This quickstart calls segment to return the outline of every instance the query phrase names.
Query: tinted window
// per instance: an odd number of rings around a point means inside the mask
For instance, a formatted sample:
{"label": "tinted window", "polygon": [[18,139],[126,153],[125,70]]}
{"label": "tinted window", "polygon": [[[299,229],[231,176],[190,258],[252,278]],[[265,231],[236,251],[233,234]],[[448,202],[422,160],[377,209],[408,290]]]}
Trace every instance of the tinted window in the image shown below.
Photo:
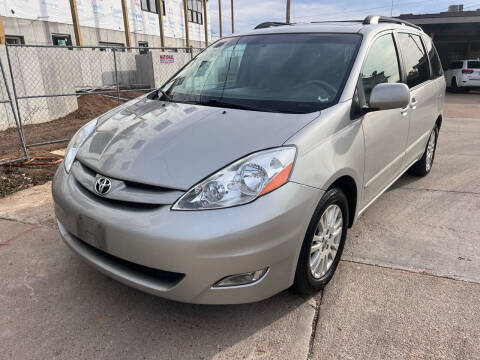
{"label": "tinted window", "polygon": [[[388,34],[380,37],[374,42],[370,49],[364,64],[360,75],[359,88],[359,94],[361,105],[368,104],[372,89],[378,84],[383,83],[395,83],[400,82],[400,74],[397,54],[392,35]],[[362,100],[362,92],[364,96]]]}
{"label": "tinted window", "polygon": [[463,62],[461,61],[458,61],[451,63],[448,68],[451,69],[461,69],[463,66]]}
{"label": "tinted window", "polygon": [[425,41],[426,48],[430,62],[431,68],[431,78],[434,79],[438,77],[443,75],[442,65],[436,50],[430,38],[425,38],[424,37]]}
{"label": "tinted window", "polygon": [[407,85],[411,88],[424,82],[429,79],[429,70],[428,61],[424,51],[424,49],[419,36],[405,33],[400,33],[398,36],[401,50],[405,64],[406,80]]}
{"label": "tinted window", "polygon": [[175,101],[201,104],[209,106],[240,107],[261,111],[305,113],[317,111],[332,106],[337,100],[341,92],[362,38],[356,34],[317,34],[278,34],[235,37],[218,41],[200,54],[162,88]]}
{"label": "tinted window", "polygon": [[476,69],[480,68],[480,61],[468,61],[468,65],[467,66],[468,68],[472,68]]}

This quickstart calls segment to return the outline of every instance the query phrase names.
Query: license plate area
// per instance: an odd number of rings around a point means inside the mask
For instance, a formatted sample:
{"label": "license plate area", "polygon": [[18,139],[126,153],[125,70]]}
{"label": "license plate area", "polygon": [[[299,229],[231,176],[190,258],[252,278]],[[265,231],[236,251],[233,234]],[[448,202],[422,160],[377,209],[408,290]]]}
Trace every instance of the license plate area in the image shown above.
{"label": "license plate area", "polygon": [[105,235],[105,226],[99,222],[94,219],[84,215],[78,215],[77,225],[78,233],[79,238],[90,245],[102,250],[106,250]]}

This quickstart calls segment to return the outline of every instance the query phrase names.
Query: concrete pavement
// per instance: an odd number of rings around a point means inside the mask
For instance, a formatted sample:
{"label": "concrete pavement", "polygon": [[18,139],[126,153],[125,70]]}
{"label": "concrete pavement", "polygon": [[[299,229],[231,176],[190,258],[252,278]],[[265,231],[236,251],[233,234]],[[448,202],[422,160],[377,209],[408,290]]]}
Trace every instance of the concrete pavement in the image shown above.
{"label": "concrete pavement", "polygon": [[232,306],[201,306],[176,303],[144,294],[105,277],[82,262],[62,243],[54,223],[49,184],[33,188],[0,200],[0,346],[0,358],[13,359],[305,359],[455,359],[480,359],[480,245],[480,139],[480,112],[475,110],[480,96],[471,94],[459,96],[448,97],[447,112],[453,117],[444,120],[434,166],[428,177],[420,179],[405,175],[365,212],[350,232],[340,267],[323,294],[311,299],[302,299],[286,291],[260,303]]}
{"label": "concrete pavement", "polygon": [[366,265],[357,264],[344,261],[325,292],[321,304],[312,359],[463,359],[479,359],[480,320],[480,285],[476,284]]}
{"label": "concrete pavement", "polygon": [[[280,358],[303,359],[307,357],[315,307],[314,300],[305,300],[286,292],[261,303],[232,306],[202,306],[176,303],[148,295],[125,286],[102,275],[85,264],[63,244],[52,222],[51,206],[40,221],[30,219],[20,213],[7,215],[17,220],[0,220],[0,290],[0,358],[11,359],[139,359],[217,359]],[[0,213],[0,218],[7,217]]]}

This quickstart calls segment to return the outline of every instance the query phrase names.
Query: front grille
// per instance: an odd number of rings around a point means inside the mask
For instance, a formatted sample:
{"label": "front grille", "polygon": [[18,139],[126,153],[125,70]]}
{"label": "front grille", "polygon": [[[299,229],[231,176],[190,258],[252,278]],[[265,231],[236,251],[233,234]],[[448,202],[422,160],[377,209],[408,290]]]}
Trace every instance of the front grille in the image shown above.
{"label": "front grille", "polygon": [[103,197],[96,194],[88,189],[81,183],[75,179],[75,183],[77,184],[78,188],[84,195],[97,202],[111,206],[125,209],[142,210],[151,210],[158,209],[164,205],[145,203],[119,200],[110,198]]}
{"label": "front grille", "polygon": [[104,195],[99,195],[94,189],[98,174],[95,170],[85,165],[78,160],[73,163],[72,170],[73,176],[81,188],[87,191],[101,201],[108,203],[115,203],[120,205],[147,208],[152,208],[164,205],[171,205],[180,197],[184,194],[184,191],[176,189],[157,186],[125,180],[110,178],[112,185],[112,190],[108,193]]}

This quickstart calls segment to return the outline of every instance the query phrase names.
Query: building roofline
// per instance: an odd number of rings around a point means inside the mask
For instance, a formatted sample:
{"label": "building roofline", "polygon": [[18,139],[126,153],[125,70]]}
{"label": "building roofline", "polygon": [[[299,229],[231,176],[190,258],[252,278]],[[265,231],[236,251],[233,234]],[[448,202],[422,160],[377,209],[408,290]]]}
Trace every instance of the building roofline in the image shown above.
{"label": "building roofline", "polygon": [[413,19],[436,18],[453,18],[457,17],[461,18],[465,17],[480,16],[480,9],[476,9],[478,10],[468,11],[443,12],[438,13],[416,14],[400,14],[397,18],[404,19]]}

